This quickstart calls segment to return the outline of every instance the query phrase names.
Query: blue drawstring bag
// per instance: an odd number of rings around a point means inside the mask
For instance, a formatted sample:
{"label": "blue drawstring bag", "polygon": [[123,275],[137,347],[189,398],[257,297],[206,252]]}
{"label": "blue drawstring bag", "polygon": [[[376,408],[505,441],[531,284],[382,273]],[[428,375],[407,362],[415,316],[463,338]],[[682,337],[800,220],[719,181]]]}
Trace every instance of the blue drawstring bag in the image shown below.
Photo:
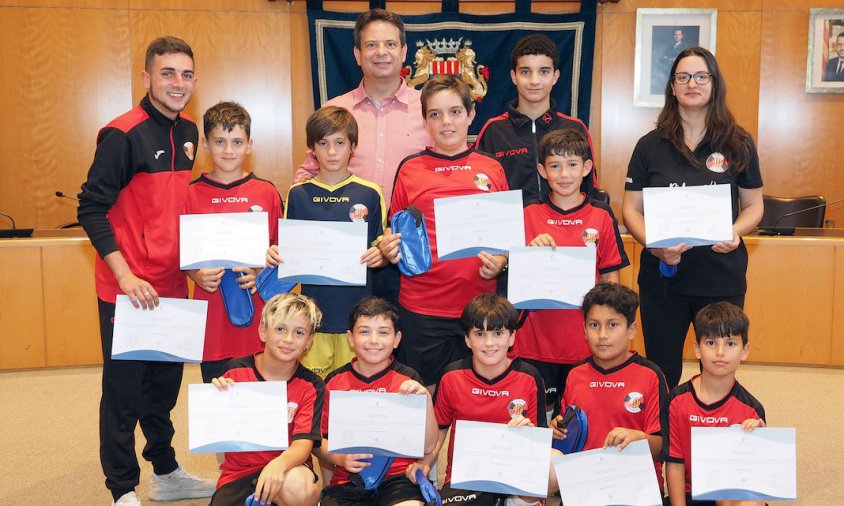
{"label": "blue drawstring bag", "polygon": [[234,326],[241,327],[248,327],[252,323],[254,316],[254,306],[250,290],[242,289],[237,279],[247,274],[240,272],[235,272],[227,268],[223,274],[219,288],[229,320]]}
{"label": "blue drawstring bag", "polygon": [[557,422],[557,427],[561,429],[567,429],[567,434],[565,439],[561,440],[554,440],[551,446],[565,454],[575,453],[582,451],[586,443],[588,432],[588,421],[585,412],[575,405],[571,405],[566,408],[562,419]]}
{"label": "blue drawstring bag", "polygon": [[350,473],[349,480],[357,486],[366,490],[374,490],[379,486],[386,475],[394,459],[393,457],[379,456],[375,456],[370,459],[363,459],[371,464],[358,473]]}
{"label": "blue drawstring bag", "polygon": [[276,295],[288,292],[296,285],[296,283],[285,281],[281,281],[278,277],[278,266],[263,269],[256,277],[256,288],[262,300],[266,302]]}
{"label": "blue drawstring bag", "polygon": [[427,272],[432,264],[431,249],[424,217],[417,207],[410,206],[406,209],[396,212],[391,219],[391,227],[392,233],[401,233],[401,242],[399,246],[399,252],[401,256],[398,266],[401,273],[407,276],[416,276]]}
{"label": "blue drawstring bag", "polygon": [[427,478],[421,469],[416,469],[415,477],[421,493],[425,501],[425,506],[442,506],[441,496],[436,488]]}

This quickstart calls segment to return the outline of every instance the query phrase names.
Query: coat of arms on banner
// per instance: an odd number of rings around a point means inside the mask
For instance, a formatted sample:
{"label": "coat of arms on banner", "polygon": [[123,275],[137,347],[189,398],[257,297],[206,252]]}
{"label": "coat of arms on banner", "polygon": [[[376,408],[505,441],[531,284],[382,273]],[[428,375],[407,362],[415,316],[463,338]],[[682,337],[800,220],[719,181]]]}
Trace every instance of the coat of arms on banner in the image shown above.
{"label": "coat of arms on banner", "polygon": [[466,83],[469,88],[473,100],[480,103],[486,95],[488,88],[489,70],[485,65],[476,63],[476,54],[472,47],[472,42],[461,37],[456,40],[452,38],[446,39],[420,40],[415,43],[417,47],[414,64],[406,66],[403,70],[402,74],[408,86],[418,88],[432,77],[441,74],[450,74],[454,75]]}

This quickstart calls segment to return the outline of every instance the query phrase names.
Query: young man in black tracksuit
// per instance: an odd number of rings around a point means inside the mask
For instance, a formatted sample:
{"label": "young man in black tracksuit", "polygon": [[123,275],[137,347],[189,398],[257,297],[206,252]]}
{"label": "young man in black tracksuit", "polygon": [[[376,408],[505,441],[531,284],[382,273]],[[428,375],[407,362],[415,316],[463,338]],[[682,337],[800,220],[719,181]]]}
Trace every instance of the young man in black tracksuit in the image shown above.
{"label": "young man in black tracksuit", "polygon": [[183,210],[198,140],[196,124],[179,114],[190,100],[195,80],[193,54],[187,43],[175,37],[162,37],[152,42],[147,50],[143,80],[148,93],[137,107],[112,121],[99,132],[94,160],[80,194],[78,218],[98,253],[95,269],[104,365],[100,409],[100,455],[107,486],[117,506],[136,506],[141,504],[133,489],[139,484],[140,470],[135,452],[134,431],[139,422],[147,441],[142,455],[153,464],[154,474],[150,487],[150,499],[157,500],[209,497],[214,491],[214,482],[193,477],[178,464],[172,444],[174,429],[169,415],[176,402],[182,378],[183,363],[111,359],[116,296],[125,293],[136,308],[153,309],[159,304],[159,297],[186,298],[188,293],[185,277],[179,269],[179,214]]}
{"label": "young man in black tracksuit", "polygon": [[[525,204],[541,201],[548,193],[548,183],[537,173],[537,148],[544,135],[553,130],[574,129],[579,130],[589,142],[591,160],[593,155],[592,141],[587,128],[581,120],[564,115],[556,110],[556,105],[550,96],[553,87],[559,77],[559,54],[553,42],[546,35],[529,35],[518,41],[511,54],[511,78],[518,91],[518,97],[515,104],[510,104],[508,111],[487,121],[479,135],[476,144],[477,149],[493,155],[504,168],[510,189],[522,189]],[[584,179],[581,190],[588,194],[598,184],[594,169],[591,176]]]}

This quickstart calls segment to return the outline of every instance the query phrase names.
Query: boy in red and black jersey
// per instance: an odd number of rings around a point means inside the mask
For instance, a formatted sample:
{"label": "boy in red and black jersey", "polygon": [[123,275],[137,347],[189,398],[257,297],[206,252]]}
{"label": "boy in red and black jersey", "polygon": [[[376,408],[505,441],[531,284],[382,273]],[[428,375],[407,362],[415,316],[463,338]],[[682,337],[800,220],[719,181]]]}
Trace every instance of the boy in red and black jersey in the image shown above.
{"label": "boy in red and black jersey", "polygon": [[[432,266],[426,273],[411,277],[402,275],[399,299],[404,340],[398,358],[419,372],[426,386],[432,388],[439,380],[446,365],[470,354],[463,343],[459,319],[462,308],[477,294],[496,291],[496,279],[506,264],[506,257],[482,252],[475,258],[439,261],[437,251],[437,225],[434,219],[434,199],[509,190],[502,166],[490,156],[470,149],[467,143],[467,132],[475,113],[469,90],[465,83],[450,75],[439,75],[426,82],[422,92],[422,111],[435,146],[402,161],[397,173],[392,195],[391,214],[411,206],[418,208],[424,216],[432,253]],[[400,237],[386,229],[380,250],[389,261],[397,264]]]}
{"label": "boy in red and black jersey", "polygon": [[224,375],[211,382],[223,391],[239,382],[260,381],[286,381],[289,446],[285,451],[226,452],[216,490],[211,500],[210,506],[242,506],[249,496],[268,504],[315,506],[319,499],[319,489],[316,484],[317,478],[312,469],[311,450],[321,444],[320,427],[324,396],[324,384],[321,378],[299,363],[299,358],[312,343],[315,329],[323,316],[314,301],[307,296],[285,293],[272,298],[263,309],[259,330],[261,341],[265,343],[265,351],[229,361]]}
{"label": "boy in red and black jersey", "polygon": [[[411,478],[417,467],[421,467],[426,474],[436,459],[450,427],[452,431],[449,443],[445,480],[442,492],[444,503],[450,498],[461,496],[460,503],[479,504],[493,504],[498,495],[484,492],[468,492],[451,489],[450,482],[455,438],[460,436],[454,429],[456,420],[463,420],[507,424],[511,426],[547,426],[544,410],[544,389],[541,376],[535,368],[520,359],[509,359],[508,350],[513,345],[518,317],[517,310],[504,297],[494,294],[483,294],[474,298],[463,311],[461,323],[465,331],[465,343],[473,353],[471,357],[449,364],[436,390],[434,401],[434,410],[440,430],[437,450],[409,468],[408,474]],[[557,486],[552,467],[548,476],[553,489]]]}
{"label": "boy in red and black jersey", "polygon": [[727,302],[717,302],[700,309],[694,321],[696,335],[695,352],[701,363],[702,372],[671,390],[667,406],[669,430],[664,434],[663,459],[666,463],[666,481],[672,506],[699,505],[714,505],[714,501],[695,501],[691,499],[691,427],[725,427],[739,424],[747,431],[766,426],[764,408],[734,377],[740,363],[747,358],[749,352],[748,337],[749,320],[740,308]]}
{"label": "boy in red and black jersey", "polygon": [[327,450],[329,437],[328,426],[331,391],[368,391],[414,395],[424,395],[428,397],[427,426],[424,449],[426,454],[433,452],[437,442],[438,432],[429,391],[421,383],[421,378],[414,370],[394,360],[392,353],[399,343],[402,334],[398,330],[399,317],[396,308],[386,300],[375,297],[367,297],[354,306],[349,317],[348,341],[356,356],[351,362],[331,373],[326,379],[327,394],[322,419],[323,445],[315,452],[323,462],[334,465],[334,471],[328,487],[322,491],[321,505],[328,506],[358,504],[363,506],[376,505],[390,506],[394,504],[423,506],[424,500],[418,487],[405,476],[406,469],[417,459],[405,458],[395,458],[379,486],[373,490],[364,490],[354,485],[350,480],[350,473],[360,472],[368,464],[366,460],[372,458],[372,454],[329,454]]}
{"label": "boy in red and black jersey", "polygon": [[[588,142],[579,132],[572,130],[562,130],[548,133],[539,144],[540,161],[537,170],[542,179],[548,182],[550,189],[543,203],[526,206],[524,212],[525,236],[529,246],[552,247],[584,247],[596,249],[595,281],[618,282],[620,270],[629,264],[612,210],[604,204],[588,198],[580,189],[581,183],[594,170]],[[566,377],[572,365],[590,356],[590,351],[584,338],[583,312],[578,309],[547,309],[530,312],[519,332],[519,338],[514,347],[513,354],[528,361],[542,372],[546,387],[546,408],[550,416],[555,411],[566,382]]]}
{"label": "boy in red and black jersey", "polygon": [[[252,149],[250,114],[240,105],[232,102],[220,102],[206,111],[203,118],[204,128],[203,147],[211,158],[214,169],[191,182],[184,214],[199,214],[253,212],[268,212],[269,242],[274,243],[278,236],[278,221],[282,214],[282,203],[277,190],[271,182],[261,179],[246,170],[245,162]],[[208,301],[208,308],[203,359],[201,366],[203,381],[208,382],[224,373],[228,359],[256,353],[264,348],[258,336],[259,319],[255,318],[250,326],[244,327],[232,325],[227,315],[222,297],[218,289],[224,272],[224,268],[202,268],[185,272],[198,285],[193,295],[195,299]],[[246,273],[238,280],[242,289],[251,290],[255,285],[255,269],[247,267],[234,267],[233,271]],[[260,315],[264,304],[256,292],[252,297],[256,315]]]}
{"label": "boy in red and black jersey", "polygon": [[[613,283],[599,283],[584,296],[582,310],[585,320],[586,339],[592,355],[575,366],[568,375],[561,406],[577,405],[588,417],[588,432],[584,450],[613,446],[618,446],[621,451],[632,442],[644,439],[648,441],[653,458],[658,482],[662,490],[662,465],[659,459],[662,446],[662,436],[667,430],[667,418],[661,408],[667,400],[668,392],[664,376],[656,365],[627,348],[629,343],[635,336],[637,327],[635,319],[638,302],[637,294],[625,286]],[[551,424],[556,439],[563,439],[567,431],[557,429],[557,421],[562,418],[562,414]]]}

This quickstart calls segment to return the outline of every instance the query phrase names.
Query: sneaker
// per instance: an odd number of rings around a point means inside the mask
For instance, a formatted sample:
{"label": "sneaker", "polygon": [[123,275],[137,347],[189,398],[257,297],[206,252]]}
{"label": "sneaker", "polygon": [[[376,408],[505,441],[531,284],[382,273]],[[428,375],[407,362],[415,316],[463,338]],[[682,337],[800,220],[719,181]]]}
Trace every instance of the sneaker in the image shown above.
{"label": "sneaker", "polygon": [[113,502],[113,506],[141,506],[141,503],[136,493],[133,491],[122,495],[118,500]]}
{"label": "sneaker", "polygon": [[192,498],[201,498],[210,497],[214,492],[217,484],[213,481],[199,478],[187,472],[180,466],[174,471],[165,475],[153,475],[150,485],[149,494],[149,498],[154,501],[165,501]]}

